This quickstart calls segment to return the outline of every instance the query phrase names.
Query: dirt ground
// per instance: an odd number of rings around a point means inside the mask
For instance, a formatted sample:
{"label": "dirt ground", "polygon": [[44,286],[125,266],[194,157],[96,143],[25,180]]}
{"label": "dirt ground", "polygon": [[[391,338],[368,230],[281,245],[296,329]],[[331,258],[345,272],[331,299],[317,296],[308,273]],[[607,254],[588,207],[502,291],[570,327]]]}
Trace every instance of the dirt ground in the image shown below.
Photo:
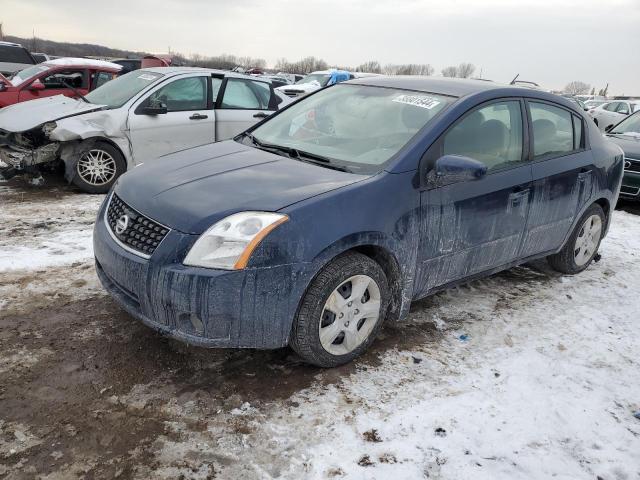
{"label": "dirt ground", "polygon": [[[270,443],[278,434],[265,435],[260,424],[270,417],[286,424],[288,415],[304,425],[307,414],[313,430],[314,418],[301,406],[300,393],[341,389],[345,378],[383,372],[386,352],[411,352],[406,368],[413,368],[424,359],[432,359],[439,368],[457,369],[446,362],[451,332],[458,332],[482,318],[462,309],[446,310],[451,291],[413,304],[410,324],[387,327],[370,352],[353,364],[326,371],[302,364],[291,350],[262,351],[246,350],[208,350],[189,347],[156,334],[123,312],[101,289],[93,272],[91,253],[80,244],[78,251],[62,253],[77,259],[69,263],[57,260],[54,249],[42,264],[21,265],[0,272],[0,479],[212,478],[278,478],[292,471],[309,471],[303,458]],[[37,188],[13,183],[0,186],[0,206],[2,213],[0,249],[31,248],[34,253],[51,248],[44,239],[68,234],[75,239],[89,234],[99,198],[82,195],[63,184]],[[559,276],[541,264],[505,272],[489,279],[489,290],[501,287],[491,315],[529,304],[534,293],[557,282]],[[260,444],[263,470],[247,461],[255,444]],[[323,469],[327,478],[343,476],[343,468]],[[380,455],[380,463],[396,463],[394,454]],[[378,442],[377,433],[368,431],[365,440]],[[357,468],[367,468],[368,460],[359,459]],[[348,405],[353,395],[340,400]],[[280,464],[268,455],[285,459]],[[286,478],[307,478],[294,473]]]}

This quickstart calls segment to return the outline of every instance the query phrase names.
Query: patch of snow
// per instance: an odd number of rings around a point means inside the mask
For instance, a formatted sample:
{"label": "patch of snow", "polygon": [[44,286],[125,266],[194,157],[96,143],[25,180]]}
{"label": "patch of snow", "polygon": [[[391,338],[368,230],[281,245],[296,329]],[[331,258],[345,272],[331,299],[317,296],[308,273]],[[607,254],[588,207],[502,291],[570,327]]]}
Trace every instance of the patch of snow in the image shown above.
{"label": "patch of snow", "polygon": [[122,65],[106,61],[83,58],[64,57],[52,60],[49,60],[44,63],[45,65],[66,66],[89,66],[106,68],[110,68],[118,70],[123,69]]}

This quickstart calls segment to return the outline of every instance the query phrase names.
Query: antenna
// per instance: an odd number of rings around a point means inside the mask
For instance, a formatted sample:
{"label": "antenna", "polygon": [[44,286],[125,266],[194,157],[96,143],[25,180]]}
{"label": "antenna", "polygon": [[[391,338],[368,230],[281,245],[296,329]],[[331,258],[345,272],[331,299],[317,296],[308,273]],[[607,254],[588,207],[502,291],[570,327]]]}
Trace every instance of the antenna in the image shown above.
{"label": "antenna", "polygon": [[519,76],[519,72],[513,79],[510,83],[510,85],[516,84],[515,83],[516,81]]}

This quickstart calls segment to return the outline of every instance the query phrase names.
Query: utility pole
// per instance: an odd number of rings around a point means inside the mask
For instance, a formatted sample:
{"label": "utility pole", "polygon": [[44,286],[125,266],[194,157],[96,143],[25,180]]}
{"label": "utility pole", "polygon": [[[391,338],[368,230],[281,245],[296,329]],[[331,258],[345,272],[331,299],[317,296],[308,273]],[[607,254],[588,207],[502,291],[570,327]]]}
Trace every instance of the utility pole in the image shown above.
{"label": "utility pole", "polygon": [[0,41],[4,40],[4,36],[2,27],[3,25],[1,21],[0,24]]}

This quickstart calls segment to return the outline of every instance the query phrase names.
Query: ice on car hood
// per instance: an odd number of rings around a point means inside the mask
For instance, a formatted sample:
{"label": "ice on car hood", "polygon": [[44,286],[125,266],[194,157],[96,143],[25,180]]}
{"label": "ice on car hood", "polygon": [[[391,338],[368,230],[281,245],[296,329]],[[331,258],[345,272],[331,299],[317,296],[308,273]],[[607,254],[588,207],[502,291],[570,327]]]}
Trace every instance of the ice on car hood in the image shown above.
{"label": "ice on car hood", "polygon": [[282,91],[289,90],[298,90],[306,92],[311,92],[317,90],[322,87],[318,81],[314,80],[308,83],[288,85],[283,86],[276,89]]}
{"label": "ice on car hood", "polygon": [[63,95],[54,96],[18,103],[8,106],[0,110],[0,129],[11,132],[21,132],[29,130],[45,123],[102,109],[105,105],[98,105],[84,102],[84,101],[67,97]]}

